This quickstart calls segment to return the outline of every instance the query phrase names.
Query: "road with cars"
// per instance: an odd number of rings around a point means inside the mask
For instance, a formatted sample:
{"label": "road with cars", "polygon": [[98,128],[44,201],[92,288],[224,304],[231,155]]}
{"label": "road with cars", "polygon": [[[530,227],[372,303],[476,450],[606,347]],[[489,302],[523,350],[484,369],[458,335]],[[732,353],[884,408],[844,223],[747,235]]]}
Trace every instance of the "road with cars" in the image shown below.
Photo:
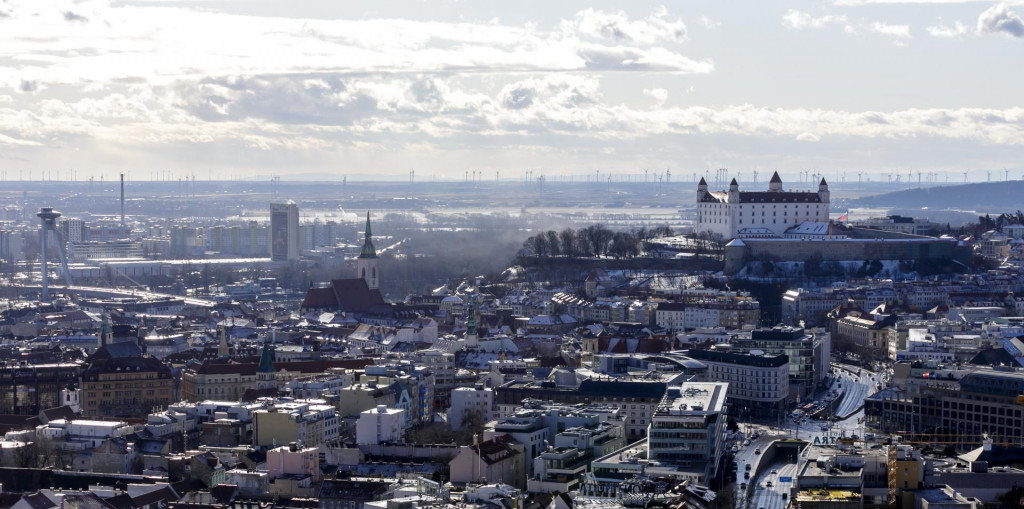
{"label": "road with cars", "polygon": [[753,509],[782,509],[787,506],[797,471],[797,464],[781,461],[775,463],[761,476],[757,480],[753,495],[746,507]]}
{"label": "road with cars", "polygon": [[[745,500],[747,491],[743,488],[757,479],[753,478],[757,463],[761,458],[762,453],[767,449],[771,442],[780,438],[777,434],[770,433],[766,429],[763,434],[758,431],[758,437],[750,440],[746,446],[742,440],[737,446],[737,451],[733,455],[733,461],[736,466],[737,479],[735,484],[737,491],[737,495],[736,500]],[[751,477],[747,479],[748,472]]]}
{"label": "road with cars", "polygon": [[[796,464],[782,461],[765,468],[762,475],[755,478],[754,471],[760,457],[772,441],[784,438],[796,438],[813,441],[817,438],[842,436],[863,439],[865,434],[863,423],[863,402],[866,397],[876,392],[877,384],[885,385],[884,378],[868,370],[855,367],[836,365],[832,391],[842,390],[844,394],[832,419],[818,420],[806,418],[795,419],[793,415],[788,415],[783,421],[781,427],[763,424],[740,423],[740,427],[744,437],[758,435],[745,446],[742,438],[734,443],[738,446],[732,456],[736,471],[737,502],[739,507],[754,509],[785,508],[796,479]],[[827,399],[827,395],[815,402],[822,403]],[[752,478],[744,478],[747,471]],[[752,470],[746,470],[748,464]]]}

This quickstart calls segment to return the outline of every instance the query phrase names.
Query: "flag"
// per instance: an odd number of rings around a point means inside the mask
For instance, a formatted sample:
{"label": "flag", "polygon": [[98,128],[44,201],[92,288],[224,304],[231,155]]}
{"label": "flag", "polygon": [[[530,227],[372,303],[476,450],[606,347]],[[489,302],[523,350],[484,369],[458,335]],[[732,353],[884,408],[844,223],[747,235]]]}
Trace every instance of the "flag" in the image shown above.
{"label": "flag", "polygon": [[838,221],[847,221],[848,219],[848,212],[838,217]]}

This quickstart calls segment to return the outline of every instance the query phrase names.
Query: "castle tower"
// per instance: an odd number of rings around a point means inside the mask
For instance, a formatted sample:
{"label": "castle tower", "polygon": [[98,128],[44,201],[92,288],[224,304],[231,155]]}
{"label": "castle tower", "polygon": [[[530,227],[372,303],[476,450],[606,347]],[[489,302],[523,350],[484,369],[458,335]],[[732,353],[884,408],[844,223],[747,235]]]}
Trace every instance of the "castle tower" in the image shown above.
{"label": "castle tower", "polygon": [[379,288],[379,261],[371,237],[371,228],[369,211],[367,213],[365,232],[365,238],[361,253],[357,261],[357,273],[358,277],[364,279],[371,290]]}
{"label": "castle tower", "polygon": [[733,178],[730,184],[728,194],[727,203],[740,203],[740,197],[737,179]]}
{"label": "castle tower", "polygon": [[698,202],[700,202],[708,192],[708,186],[704,178],[702,177],[699,182],[697,191],[698,195]]}
{"label": "castle tower", "polygon": [[827,204],[830,202],[830,194],[826,180],[822,178],[819,184],[819,188],[818,193],[822,203]]}
{"label": "castle tower", "polygon": [[769,184],[769,192],[783,192],[782,184],[782,180],[777,171],[774,172]]}

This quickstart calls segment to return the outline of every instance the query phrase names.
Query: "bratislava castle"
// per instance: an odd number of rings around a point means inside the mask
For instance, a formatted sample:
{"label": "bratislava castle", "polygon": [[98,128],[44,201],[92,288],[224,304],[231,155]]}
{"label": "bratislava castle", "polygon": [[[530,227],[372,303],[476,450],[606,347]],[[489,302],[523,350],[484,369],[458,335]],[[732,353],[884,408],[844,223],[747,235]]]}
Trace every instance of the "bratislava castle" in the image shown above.
{"label": "bratislava castle", "polygon": [[783,191],[782,180],[776,171],[770,181],[768,191],[740,192],[738,182],[733,178],[728,191],[708,191],[708,185],[703,178],[699,181],[697,193],[698,213],[696,231],[720,234],[726,239],[763,234],[781,236],[790,228],[806,222],[829,222],[829,192],[827,182],[822,178],[817,191]]}

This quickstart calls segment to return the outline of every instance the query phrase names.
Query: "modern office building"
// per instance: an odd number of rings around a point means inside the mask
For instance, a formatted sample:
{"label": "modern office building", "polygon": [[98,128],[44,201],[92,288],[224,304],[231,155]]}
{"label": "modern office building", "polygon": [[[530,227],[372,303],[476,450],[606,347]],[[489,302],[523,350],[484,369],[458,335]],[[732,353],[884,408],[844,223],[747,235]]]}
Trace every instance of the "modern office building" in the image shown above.
{"label": "modern office building", "polygon": [[671,465],[683,471],[690,471],[700,476],[696,478],[701,484],[714,486],[720,478],[724,462],[724,440],[726,421],[726,402],[729,384],[721,383],[688,382],[678,386],[670,386],[651,420],[648,439],[648,460]]}
{"label": "modern office building", "polygon": [[764,354],[760,355],[714,350],[699,350],[693,349],[687,352],[688,356],[705,364],[708,368],[706,380],[712,382],[724,382],[729,384],[728,398],[727,402],[730,414],[746,418],[775,418],[784,413],[789,392],[789,358],[783,354]]}
{"label": "modern office building", "polygon": [[956,438],[952,441],[972,447],[982,443],[981,435],[986,434],[998,442],[1019,443],[1024,436],[1024,409],[1020,399],[1024,392],[1024,372],[1003,368],[972,367],[968,368],[944,367],[922,362],[901,362],[894,366],[893,384],[900,389],[888,388],[865,399],[865,422],[867,426],[883,433],[927,433]]}
{"label": "modern office building", "polygon": [[632,442],[646,436],[651,417],[664,396],[667,385],[664,381],[654,381],[618,379],[607,380],[589,379],[580,383],[579,387],[556,386],[554,382],[547,381],[541,382],[511,381],[495,389],[495,402],[499,415],[510,415],[512,409],[519,408],[524,400],[529,399],[569,404],[585,403],[609,405],[622,411],[624,423],[626,442]]}
{"label": "modern office building", "polygon": [[795,402],[804,401],[813,394],[816,386],[821,383],[830,366],[831,339],[829,332],[822,331],[809,332],[802,328],[778,326],[770,329],[753,330],[749,337],[741,336],[732,339],[732,346],[737,353],[752,353],[759,350],[763,354],[784,355],[788,357],[789,363],[790,396]]}
{"label": "modern office building", "polygon": [[297,205],[291,200],[284,203],[270,203],[270,247],[272,260],[276,262],[298,260],[300,255],[299,211]]}

